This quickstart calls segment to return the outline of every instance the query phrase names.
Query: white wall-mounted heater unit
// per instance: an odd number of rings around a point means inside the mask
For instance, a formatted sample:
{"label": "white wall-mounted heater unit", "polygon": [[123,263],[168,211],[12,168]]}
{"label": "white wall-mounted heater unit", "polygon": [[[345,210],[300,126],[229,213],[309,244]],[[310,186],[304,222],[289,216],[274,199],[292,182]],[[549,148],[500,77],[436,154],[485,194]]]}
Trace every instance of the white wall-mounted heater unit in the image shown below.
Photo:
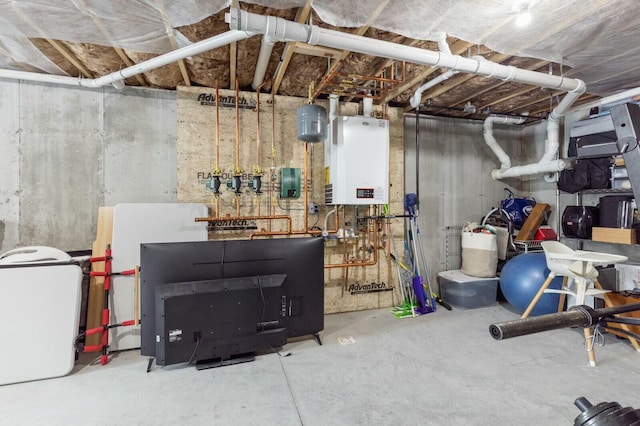
{"label": "white wall-mounted heater unit", "polygon": [[389,121],[372,117],[356,116],[336,116],[329,125],[330,138],[325,141],[325,204],[332,205],[344,204],[353,205],[388,204],[389,195]]}

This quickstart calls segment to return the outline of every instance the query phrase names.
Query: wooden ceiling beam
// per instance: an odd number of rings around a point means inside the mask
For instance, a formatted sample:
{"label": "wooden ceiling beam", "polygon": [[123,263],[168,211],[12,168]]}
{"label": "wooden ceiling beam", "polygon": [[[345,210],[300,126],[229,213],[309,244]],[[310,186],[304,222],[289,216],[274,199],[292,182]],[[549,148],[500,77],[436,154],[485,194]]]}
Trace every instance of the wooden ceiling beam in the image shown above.
{"label": "wooden ceiling beam", "polygon": [[[498,82],[472,94],[466,97],[456,101],[449,106],[455,106],[463,104],[463,103],[472,99],[487,92],[491,91],[503,85],[509,83],[502,80]],[[545,60],[541,60],[536,62],[528,67],[524,67],[523,69],[530,70],[536,70],[548,64],[550,62]]]}
{"label": "wooden ceiling beam", "polygon": [[89,78],[93,79],[94,77],[93,73],[86,68],[86,66],[61,42],[57,40],[46,38],[45,40],[76,68],[85,78]]}
{"label": "wooden ceiling beam", "polygon": [[237,64],[237,42],[233,42],[229,45],[230,49],[230,63],[229,67],[230,71],[230,86],[229,88],[233,90],[235,88],[237,75],[236,76]]}
{"label": "wooden ceiling beam", "polygon": [[[389,4],[390,0],[383,0],[378,6],[372,13],[367,20],[364,25],[358,28],[351,33],[354,35],[363,36],[370,27],[375,20],[382,12],[386,7]],[[330,75],[337,71],[337,69],[341,66],[342,62],[352,51],[344,50],[338,59],[334,61],[327,73],[327,75]],[[318,95],[318,89],[316,89],[316,94],[315,92],[314,97]]]}
{"label": "wooden ceiling beam", "polygon": [[[289,65],[292,56],[295,51],[297,43],[293,42],[287,42],[284,49],[274,75],[271,93],[272,93],[272,96],[276,94],[282,82],[282,80]],[[306,21],[311,11],[312,0],[307,0],[304,6],[298,9],[295,19],[295,22],[302,23]]]}
{"label": "wooden ceiling beam", "polygon": [[[114,48],[115,52],[117,53],[120,58],[127,67],[130,67],[134,65],[134,63],[126,54],[123,49],[115,47]],[[146,86],[147,84],[144,78],[141,74],[137,74],[133,77],[135,77],[138,83],[142,86]]]}
{"label": "wooden ceiling beam", "polygon": [[[115,46],[113,48],[117,54],[126,66],[130,67],[134,65],[134,62],[126,54],[122,48],[116,47],[115,48],[116,44],[111,33],[105,26],[99,18],[94,14],[89,14],[92,20],[96,26],[105,37],[111,46]],[[143,76],[139,74],[136,74],[135,77],[138,82],[141,86],[146,86],[147,84]],[[85,0],[75,0],[86,9],[87,7]]]}
{"label": "wooden ceiling beam", "polygon": [[540,87],[527,85],[527,86],[519,90],[511,92],[507,95],[500,97],[496,98],[485,104],[477,108],[482,111],[491,106],[502,103],[519,96],[532,92],[536,90],[540,90]]}
{"label": "wooden ceiling beam", "polygon": [[[585,94],[579,98],[572,106],[578,106],[583,103],[588,102],[601,97],[591,94]],[[545,107],[530,111],[529,114],[533,116],[543,113],[547,113],[550,111],[549,107]],[[559,92],[562,93],[564,92]],[[534,105],[536,104],[531,104]]]}
{"label": "wooden ceiling beam", "polygon": [[[174,31],[175,31],[170,21],[165,9],[164,5],[164,1],[159,1],[159,8],[165,28],[165,31],[168,37],[171,46],[173,50],[177,50],[178,48],[177,40]],[[186,66],[184,59],[179,59],[177,62],[179,68],[184,82],[186,86],[191,86],[190,78],[189,78]]]}

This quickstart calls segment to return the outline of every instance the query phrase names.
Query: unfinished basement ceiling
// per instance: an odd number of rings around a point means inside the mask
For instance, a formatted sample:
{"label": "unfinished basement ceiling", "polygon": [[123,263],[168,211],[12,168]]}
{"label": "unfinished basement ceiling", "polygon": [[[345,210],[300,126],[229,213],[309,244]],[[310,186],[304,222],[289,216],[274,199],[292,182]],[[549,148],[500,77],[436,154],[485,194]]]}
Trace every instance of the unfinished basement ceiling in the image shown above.
{"label": "unfinished basement ceiling", "polygon": [[[360,1],[355,4],[339,0],[257,0],[238,3],[241,9],[396,43],[437,51],[437,42],[445,33],[452,53],[467,57],[479,55],[492,61],[525,69],[583,79],[588,91],[578,100],[578,104],[640,85],[640,68],[634,58],[640,48],[636,41],[640,35],[640,9],[633,0],[450,0]],[[229,30],[224,18],[231,1],[163,0],[114,1],[92,0],[0,0],[0,68],[87,78],[99,77]],[[398,62],[357,53],[295,43],[277,42],[272,52],[261,91],[281,95],[308,97],[310,83],[314,84],[318,98],[333,93],[341,94],[343,100],[356,99],[366,93],[375,94],[377,103],[387,103],[410,110],[409,99],[417,87],[446,71],[428,66]],[[455,117],[484,118],[488,112],[545,117],[565,93],[534,86],[460,73],[424,92],[422,112]],[[235,88],[237,82],[241,90],[251,90],[262,35],[255,36],[127,79],[126,85],[174,89],[179,85]],[[532,22],[526,27],[516,27],[516,19],[526,9],[532,14]]]}

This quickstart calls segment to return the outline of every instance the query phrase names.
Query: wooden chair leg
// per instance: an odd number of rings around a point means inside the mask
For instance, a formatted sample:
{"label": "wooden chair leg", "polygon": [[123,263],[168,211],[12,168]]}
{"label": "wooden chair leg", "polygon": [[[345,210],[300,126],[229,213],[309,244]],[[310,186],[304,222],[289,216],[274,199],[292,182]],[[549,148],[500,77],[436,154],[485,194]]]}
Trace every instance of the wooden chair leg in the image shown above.
{"label": "wooden chair leg", "polygon": [[588,353],[589,361],[590,365],[596,367],[596,362],[594,349],[595,343],[594,339],[592,335],[591,327],[584,327],[584,333],[586,348]]}
{"label": "wooden chair leg", "polygon": [[[640,352],[640,344],[637,340],[630,336],[625,336],[630,342],[636,351]],[[608,295],[607,293],[603,294],[603,298],[605,302],[605,307],[613,307],[614,305]],[[617,326],[626,331],[630,331],[629,325],[625,324],[618,324]],[[602,287],[598,281],[594,279],[594,286],[598,289],[602,289]]]}
{"label": "wooden chair leg", "polygon": [[547,278],[540,288],[531,302],[525,311],[520,318],[527,318],[530,314],[539,300],[542,296],[544,292],[550,284],[553,279],[555,278],[555,274],[551,271]]}
{"label": "wooden chair leg", "polygon": [[[557,312],[561,312],[564,310],[564,306],[566,298],[566,293],[560,293],[560,295]],[[562,289],[564,289],[567,287],[568,283],[568,277],[564,276],[566,277],[563,278]]]}

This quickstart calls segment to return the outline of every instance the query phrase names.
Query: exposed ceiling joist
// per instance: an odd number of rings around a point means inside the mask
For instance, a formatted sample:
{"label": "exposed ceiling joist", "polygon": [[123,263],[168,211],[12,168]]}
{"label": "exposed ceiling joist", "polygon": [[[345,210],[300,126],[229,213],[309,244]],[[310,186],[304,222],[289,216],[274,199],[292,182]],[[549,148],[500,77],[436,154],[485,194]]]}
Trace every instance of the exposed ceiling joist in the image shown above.
{"label": "exposed ceiling joist", "polygon": [[[390,0],[383,0],[378,6],[369,17],[363,26],[360,27],[351,33],[359,36],[363,36],[370,27],[375,20],[382,12],[386,7],[389,4]],[[341,65],[343,60],[352,52],[344,50],[338,59],[334,61],[326,75],[330,75],[334,74]],[[322,88],[318,87],[313,95],[314,99],[319,95]]]}
{"label": "exposed ceiling joist", "polygon": [[55,40],[47,38],[46,41],[53,47],[66,59],[86,78],[94,78],[93,73],[70,51],[62,42]]}
{"label": "exposed ceiling joist", "polygon": [[540,89],[539,87],[535,86],[527,86],[521,89],[511,92],[507,95],[493,99],[489,102],[482,105],[477,108],[482,111],[491,106],[499,104],[507,101],[514,98]]}
{"label": "exposed ceiling joist", "polygon": [[[160,1],[159,5],[166,33],[168,37],[171,46],[173,50],[179,49],[174,31],[164,6],[164,1]],[[191,82],[186,68],[185,61],[181,59],[177,61],[185,86],[191,86]]]}
{"label": "exposed ceiling joist", "polygon": [[[496,89],[501,86],[508,83],[504,81],[500,81],[481,90],[473,92],[468,96],[464,97],[453,102],[450,106],[457,106],[462,104],[473,99],[473,98]],[[529,70],[536,70],[548,64],[550,62],[543,60],[534,63],[529,66],[522,68]]]}
{"label": "exposed ceiling joist", "polygon": [[295,44],[294,53],[312,56],[323,57],[333,59],[337,59],[342,53],[342,51],[335,49],[315,45],[311,45],[304,43],[292,43]]}
{"label": "exposed ceiling joist", "polygon": [[[114,51],[115,50],[117,54],[125,64],[128,68],[134,65],[134,63],[126,54],[121,48],[114,47]],[[135,77],[138,83],[142,86],[146,86],[147,84],[142,75],[140,74],[136,74]]]}
{"label": "exposed ceiling joist", "polygon": [[[116,46],[116,44],[111,33],[99,18],[94,14],[90,14],[91,19],[96,26],[109,42],[110,46]],[[134,65],[134,63],[126,54],[123,49],[117,47],[113,47],[116,53],[127,67]],[[137,74],[135,77],[138,83],[142,86],[146,86],[147,84],[142,75]],[[87,10],[87,5],[85,0],[75,0],[81,5]]]}

